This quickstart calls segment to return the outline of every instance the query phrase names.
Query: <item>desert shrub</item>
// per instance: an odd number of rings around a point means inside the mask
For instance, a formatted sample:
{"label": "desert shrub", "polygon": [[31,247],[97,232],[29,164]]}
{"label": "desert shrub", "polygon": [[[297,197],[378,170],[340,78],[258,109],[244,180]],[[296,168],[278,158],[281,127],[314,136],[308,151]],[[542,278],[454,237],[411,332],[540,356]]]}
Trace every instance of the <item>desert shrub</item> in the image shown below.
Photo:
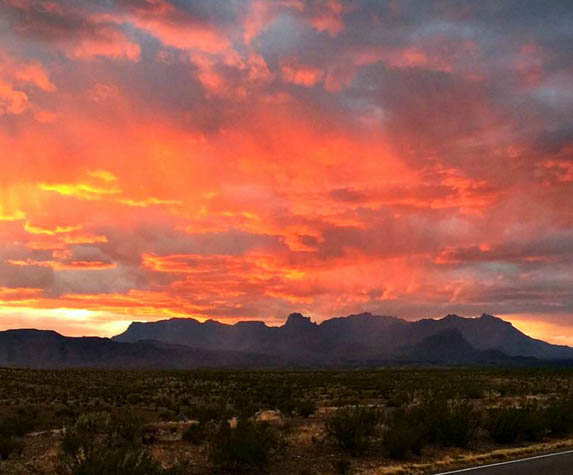
{"label": "desert shrub", "polygon": [[0,436],[8,438],[13,437],[20,437],[32,431],[35,426],[35,418],[30,414],[21,412],[16,415],[11,417],[7,417],[0,419]]}
{"label": "desert shrub", "polygon": [[329,436],[342,448],[354,454],[359,454],[366,451],[375,432],[379,419],[379,415],[376,410],[360,406],[354,406],[349,408],[339,409],[326,420],[326,429]]}
{"label": "desert shrub", "polygon": [[69,475],[82,475],[101,474],[152,475],[166,473],[140,445],[142,440],[143,426],[138,419],[129,414],[119,414],[113,417],[106,413],[87,413],[79,416],[75,423],[65,428],[64,436],[61,445],[60,472]]}
{"label": "desert shrub", "polygon": [[522,409],[522,431],[524,439],[530,441],[540,441],[548,431],[545,416],[545,411],[535,407]]}
{"label": "desert shrub", "polygon": [[81,465],[84,460],[91,458],[93,453],[95,453],[99,445],[103,443],[103,434],[105,434],[110,423],[110,419],[108,414],[98,413],[87,413],[79,416],[75,423],[65,428],[64,435],[61,446],[64,458],[69,459],[70,465]]}
{"label": "desert shrub", "polygon": [[278,445],[278,440],[275,432],[266,422],[254,422],[248,419],[239,419],[234,429],[227,421],[222,421],[210,440],[211,458],[216,464],[229,469],[248,469],[259,468],[263,466],[272,452]]}
{"label": "desert shrub", "polygon": [[201,405],[192,406],[190,411],[192,419],[195,419],[201,423],[205,423],[216,420],[215,421],[219,420],[226,419],[228,411],[225,406],[221,404],[217,405],[213,404],[199,404]]}
{"label": "desert shrub", "polygon": [[205,437],[205,430],[203,425],[199,423],[200,424],[193,424],[188,426],[184,431],[182,435],[182,439],[193,444],[197,445],[204,441]]}
{"label": "desert shrub", "polygon": [[175,412],[169,409],[166,408],[162,410],[159,413],[160,418],[164,421],[168,421],[173,420],[176,414]]}
{"label": "desert shrub", "polygon": [[499,409],[491,411],[488,419],[487,428],[492,439],[497,443],[508,443],[515,442],[519,437],[521,429],[521,414],[519,409],[511,408]]}
{"label": "desert shrub", "polygon": [[144,428],[142,420],[131,413],[127,412],[122,412],[111,417],[108,425],[106,428],[106,436],[110,442],[118,446],[125,445],[136,446],[141,442]]}
{"label": "desert shrub", "polygon": [[505,409],[498,409],[490,411],[487,427],[491,437],[496,443],[512,443],[520,439],[535,440],[540,440],[547,429],[542,416],[542,412],[538,409],[530,408],[507,408]]}
{"label": "desert shrub", "polygon": [[407,401],[408,396],[399,391],[395,391],[388,396],[387,395],[386,405],[387,407],[396,408],[403,406]]}
{"label": "desert shrub", "polygon": [[351,467],[351,462],[347,459],[343,458],[341,459],[337,459],[334,463],[334,468],[337,474],[344,475],[350,473]]}
{"label": "desert shrub", "polygon": [[127,395],[126,402],[131,405],[136,405],[140,403],[141,399],[140,395],[133,393]]}
{"label": "desert shrub", "polygon": [[23,449],[23,443],[21,439],[14,437],[10,437],[0,436],[0,459],[6,460],[13,454],[21,454]]}
{"label": "desert shrub", "polygon": [[297,414],[305,418],[309,417],[317,410],[317,406],[316,402],[311,399],[304,399],[297,401],[295,411]]}
{"label": "desert shrub", "polygon": [[448,446],[463,447],[467,447],[469,443],[475,435],[480,425],[480,417],[471,404],[459,403],[450,406],[446,415],[443,426],[438,439],[441,444]]}
{"label": "desert shrub", "polygon": [[460,389],[461,394],[465,397],[469,399],[480,399],[484,397],[484,389],[478,382],[471,380],[473,381],[467,381]]}
{"label": "desert shrub", "polygon": [[478,413],[472,404],[464,401],[448,401],[445,399],[437,399],[425,403],[414,409],[410,418],[419,420],[423,425],[429,442],[436,443],[445,446],[466,447],[479,428],[480,418]]}
{"label": "desert shrub", "polygon": [[396,410],[389,420],[383,433],[383,446],[388,452],[391,458],[400,459],[406,458],[410,453],[419,454],[426,443],[427,439],[427,433],[426,428],[416,412],[409,410]]}
{"label": "desert shrub", "polygon": [[126,448],[119,449],[101,449],[93,453],[76,465],[72,467],[69,473],[73,475],[160,475],[170,473],[162,469],[158,462],[153,459],[146,451]]}
{"label": "desert shrub", "polygon": [[547,429],[551,436],[564,436],[570,433],[573,428],[573,403],[570,401],[562,401],[558,400],[556,401],[552,401],[546,409],[544,416]]}
{"label": "desert shrub", "polygon": [[269,403],[269,407],[276,409],[283,414],[288,415],[293,415],[296,411],[297,404],[297,400],[288,393],[281,392],[271,397]]}
{"label": "desert shrub", "polygon": [[55,416],[60,419],[70,420],[77,416],[77,414],[75,410],[68,406],[65,406],[58,408],[54,413]]}

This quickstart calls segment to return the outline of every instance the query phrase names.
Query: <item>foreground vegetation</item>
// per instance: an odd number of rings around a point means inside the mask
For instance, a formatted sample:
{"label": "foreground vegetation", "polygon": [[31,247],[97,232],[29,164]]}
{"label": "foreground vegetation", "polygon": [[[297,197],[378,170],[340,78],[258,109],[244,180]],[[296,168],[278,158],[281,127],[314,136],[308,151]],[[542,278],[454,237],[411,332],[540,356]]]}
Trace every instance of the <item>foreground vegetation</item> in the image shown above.
{"label": "foreground vegetation", "polygon": [[559,369],[390,369],[375,371],[219,371],[153,372],[74,370],[46,371],[0,369],[0,473],[121,474],[143,475],[227,472],[312,473],[354,473],[402,463],[430,466],[446,456],[454,459],[501,449],[569,438],[573,430],[573,370]]}

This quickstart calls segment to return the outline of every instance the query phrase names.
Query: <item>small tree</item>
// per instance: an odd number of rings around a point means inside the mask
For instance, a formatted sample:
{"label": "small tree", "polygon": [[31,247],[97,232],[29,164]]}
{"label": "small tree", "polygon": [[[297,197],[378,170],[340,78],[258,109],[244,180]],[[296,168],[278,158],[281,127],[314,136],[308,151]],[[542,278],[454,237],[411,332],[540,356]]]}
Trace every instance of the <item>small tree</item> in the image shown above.
{"label": "small tree", "polygon": [[122,415],[112,418],[106,413],[81,414],[75,423],[65,429],[60,460],[60,473],[67,475],[164,475],[168,473],[141,446],[142,436],[142,427],[139,420],[129,415]]}
{"label": "small tree", "polygon": [[241,417],[234,428],[226,421],[221,422],[210,442],[212,460],[223,468],[239,470],[244,469],[253,469],[262,467],[268,459],[272,450],[277,447],[278,441],[275,431],[265,422],[255,422]]}
{"label": "small tree", "polygon": [[419,454],[427,441],[427,430],[418,413],[411,410],[396,410],[390,419],[383,433],[383,445],[388,452],[391,458],[400,459],[406,458],[410,453]]}
{"label": "small tree", "polygon": [[204,440],[205,436],[205,431],[203,425],[204,424],[196,423],[188,426],[184,431],[182,435],[182,439],[193,444],[198,445]]}
{"label": "small tree", "polygon": [[339,409],[331,416],[326,420],[326,429],[329,436],[334,440],[337,445],[353,454],[359,454],[365,452],[369,446],[372,437],[375,433],[379,418],[378,412],[372,409],[361,406],[356,406],[349,408]]}

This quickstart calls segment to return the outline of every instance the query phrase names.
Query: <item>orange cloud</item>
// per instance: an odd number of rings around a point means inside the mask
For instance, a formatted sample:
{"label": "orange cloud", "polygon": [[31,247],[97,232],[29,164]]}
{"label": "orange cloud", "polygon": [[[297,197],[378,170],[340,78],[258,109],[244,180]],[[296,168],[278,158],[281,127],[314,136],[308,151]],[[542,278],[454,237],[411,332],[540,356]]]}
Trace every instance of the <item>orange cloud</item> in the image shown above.
{"label": "orange cloud", "polygon": [[29,95],[26,91],[30,85],[45,92],[53,92],[57,89],[50,79],[49,74],[46,70],[40,63],[33,61],[28,61],[17,59],[3,50],[0,50],[0,115],[7,114],[22,114],[32,107]]}
{"label": "orange cloud", "polygon": [[48,325],[60,320],[63,331],[110,333],[131,319],[189,316],[220,319],[261,318],[275,323],[292,310],[306,311],[318,319],[364,310],[413,317],[442,313],[534,315],[541,321],[570,310],[572,223],[569,202],[572,181],[570,107],[566,44],[570,28],[559,29],[550,43],[519,14],[501,28],[493,17],[484,27],[481,3],[461,16],[449,7],[411,12],[407,7],[325,1],[179,2],[33,2],[20,0],[0,3],[0,13],[13,27],[3,33],[0,68],[0,327],[30,321],[36,309]]}
{"label": "orange cloud", "polygon": [[332,36],[337,36],[344,28],[344,23],[342,17],[342,15],[345,9],[343,3],[338,0],[330,0],[321,4],[321,10],[311,18],[310,22],[319,32],[326,31]]}
{"label": "orange cloud", "polygon": [[320,69],[299,65],[284,65],[282,68],[282,72],[284,80],[291,83],[308,87],[310,87],[322,82],[325,73]]}
{"label": "orange cloud", "polygon": [[76,261],[62,262],[50,260],[48,261],[38,261],[29,259],[24,261],[20,260],[8,260],[9,263],[16,266],[32,266],[49,267],[55,270],[92,270],[115,269],[116,265],[112,263],[93,261]]}
{"label": "orange cloud", "polygon": [[171,2],[160,0],[151,4],[152,8],[148,9],[135,7],[129,10],[122,15],[111,15],[105,14],[92,16],[97,21],[121,24],[129,23],[160,40],[164,45],[182,49],[194,49],[211,53],[220,53],[230,48],[230,41],[213,26],[190,17],[184,10],[178,10]]}
{"label": "orange cloud", "polygon": [[44,91],[52,92],[57,89],[50,79],[48,74],[42,65],[35,63],[28,63],[26,64],[22,64],[13,71],[13,75],[19,82],[32,84]]}
{"label": "orange cloud", "polygon": [[372,47],[366,48],[356,51],[353,58],[354,63],[358,65],[366,65],[375,63],[379,61],[385,62],[389,67],[398,69],[417,68],[447,72],[452,70],[451,66],[446,59],[438,55],[430,55],[419,46],[409,46],[404,48]]}
{"label": "orange cloud", "polygon": [[74,59],[89,60],[96,58],[109,58],[118,60],[139,61],[141,52],[139,44],[128,40],[123,33],[114,30],[110,30],[105,33],[104,38],[93,39],[87,38],[82,40],[68,49],[68,55]]}
{"label": "orange cloud", "polygon": [[25,92],[16,90],[10,84],[0,81],[0,116],[6,114],[14,114],[16,115],[24,113],[29,107],[29,100],[27,95]]}

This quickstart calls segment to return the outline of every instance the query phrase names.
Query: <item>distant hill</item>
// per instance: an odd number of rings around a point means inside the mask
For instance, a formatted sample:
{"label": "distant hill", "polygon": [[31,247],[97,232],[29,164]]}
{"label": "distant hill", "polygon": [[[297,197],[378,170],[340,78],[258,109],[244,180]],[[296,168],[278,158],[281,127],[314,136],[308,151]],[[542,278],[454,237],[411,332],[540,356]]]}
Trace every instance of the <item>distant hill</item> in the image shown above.
{"label": "distant hill", "polygon": [[439,319],[428,319],[412,322],[390,316],[377,316],[365,313],[330,319],[318,324],[298,313],[292,313],[281,327],[269,327],[263,322],[241,322],[231,325],[210,320],[202,323],[192,319],[173,319],[147,323],[132,323],[126,331],[112,339],[91,337],[76,338],[66,337],[52,331],[26,330],[11,330],[0,332],[0,366],[39,368],[66,368],[81,367],[143,369],[243,368],[371,367],[400,364],[433,365],[536,365],[545,362],[573,365],[573,348],[553,345],[527,336],[502,319],[485,314],[478,318],[468,318],[452,315]]}
{"label": "distant hill", "polygon": [[84,367],[130,369],[191,369],[205,367],[226,367],[241,368],[278,366],[280,361],[268,355],[258,355],[229,351],[213,351],[166,344],[154,341],[141,341],[134,343],[119,343],[106,338],[89,337],[75,338],[63,336],[53,331],[27,330],[9,330],[0,333],[0,366],[7,367],[42,368],[79,368]]}
{"label": "distant hill", "polygon": [[451,329],[457,329],[470,344],[479,350],[499,350],[510,356],[528,356],[543,359],[573,359],[573,348],[565,346],[553,345],[530,337],[515,328],[511,323],[491,315],[484,314],[477,318],[464,318],[457,315],[448,315],[441,319],[426,319],[418,321],[411,324],[416,328],[415,333],[422,335],[430,335],[442,330]]}

